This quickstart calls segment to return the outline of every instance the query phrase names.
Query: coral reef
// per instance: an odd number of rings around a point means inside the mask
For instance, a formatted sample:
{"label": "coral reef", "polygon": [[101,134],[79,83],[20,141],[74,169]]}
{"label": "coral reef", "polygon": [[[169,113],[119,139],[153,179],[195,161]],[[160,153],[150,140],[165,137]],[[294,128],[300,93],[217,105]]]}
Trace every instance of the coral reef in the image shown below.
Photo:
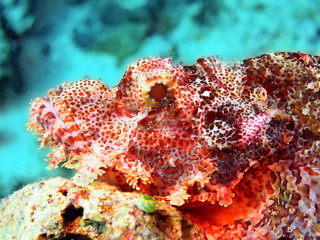
{"label": "coral reef", "polygon": [[0,103],[0,107],[2,108],[6,99],[8,98],[8,95],[10,95],[9,91],[12,91],[12,87],[8,86],[9,78],[10,80],[14,76],[12,68],[9,64],[9,61],[11,53],[11,48],[9,42],[9,40],[2,28],[0,26],[0,49],[1,53],[0,58],[0,86],[1,92]]}
{"label": "coral reef", "polygon": [[263,55],[235,63],[227,63],[214,58],[199,58],[196,64],[189,66],[171,65],[171,59],[149,58],[137,61],[130,65],[117,88],[109,88],[98,80],[86,79],[72,83],[66,83],[58,88],[49,91],[49,96],[35,99],[32,104],[29,127],[39,134],[42,146],[48,145],[54,148],[49,160],[52,168],[60,163],[69,168],[74,168],[78,171],[73,179],[77,185],[84,186],[97,179],[103,180],[127,190],[135,189],[168,200],[172,205],[180,206],[192,220],[201,226],[208,238],[246,239],[311,238],[319,235],[318,213],[320,196],[319,182],[320,178],[319,163],[320,124],[319,120],[320,58],[306,54],[285,52]]}
{"label": "coral reef", "polygon": [[4,107],[17,95],[23,92],[25,84],[19,73],[19,69],[16,61],[18,53],[19,40],[23,34],[25,34],[31,28],[34,21],[34,16],[30,12],[30,1],[22,1],[4,0],[0,2],[0,52],[1,50],[0,63],[0,110]]}
{"label": "coral reef", "polygon": [[164,201],[156,200],[156,209],[150,214],[140,210],[136,205],[142,195],[138,193],[126,192],[122,192],[104,182],[96,182],[85,187],[77,187],[69,180],[58,177],[28,185],[2,201],[0,205],[0,238],[3,240],[17,240],[26,239],[30,240],[69,239],[93,240],[124,239],[204,239],[199,228],[184,217],[174,208]]}
{"label": "coral reef", "polygon": [[23,34],[29,30],[32,26],[33,25],[35,20],[35,16],[31,13],[31,8],[32,3],[29,1],[22,0],[18,1],[12,0],[3,0],[0,5],[1,11],[1,13],[6,22],[8,28],[16,34],[19,35]]}

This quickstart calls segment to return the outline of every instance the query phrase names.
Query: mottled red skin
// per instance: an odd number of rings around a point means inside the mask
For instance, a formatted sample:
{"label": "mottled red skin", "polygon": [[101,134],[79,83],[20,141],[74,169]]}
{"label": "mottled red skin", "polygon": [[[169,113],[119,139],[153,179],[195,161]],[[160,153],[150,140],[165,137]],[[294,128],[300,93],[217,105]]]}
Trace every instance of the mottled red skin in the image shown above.
{"label": "mottled red skin", "polygon": [[76,168],[78,172],[74,179],[77,184],[83,185],[98,178],[126,189],[135,189],[167,199],[174,205],[180,206],[190,218],[201,226],[209,239],[313,239],[320,234],[319,206],[320,194],[319,148],[320,142],[319,57],[297,53],[274,53],[248,59],[238,63],[228,64],[213,58],[200,58],[193,66],[172,65],[170,59],[152,58],[143,59],[130,65],[119,85],[111,89],[96,80],[84,80],[74,83],[67,83],[55,90],[50,90],[48,98],[37,98],[32,104],[30,126],[40,135],[42,143],[55,147],[50,160],[52,167],[65,160],[65,167]]}

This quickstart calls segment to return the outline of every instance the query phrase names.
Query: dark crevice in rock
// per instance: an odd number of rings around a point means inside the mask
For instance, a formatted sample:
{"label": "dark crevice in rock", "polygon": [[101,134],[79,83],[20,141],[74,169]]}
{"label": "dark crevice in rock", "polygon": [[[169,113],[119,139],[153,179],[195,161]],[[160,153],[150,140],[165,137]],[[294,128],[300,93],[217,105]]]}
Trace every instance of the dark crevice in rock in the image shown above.
{"label": "dark crevice in rock", "polygon": [[87,236],[79,234],[66,234],[66,235],[57,239],[54,240],[93,240],[93,239]]}
{"label": "dark crevice in rock", "polygon": [[67,224],[74,221],[77,217],[79,217],[83,216],[83,208],[76,208],[74,205],[70,204],[68,206],[62,214],[62,218],[64,219],[64,223]]}

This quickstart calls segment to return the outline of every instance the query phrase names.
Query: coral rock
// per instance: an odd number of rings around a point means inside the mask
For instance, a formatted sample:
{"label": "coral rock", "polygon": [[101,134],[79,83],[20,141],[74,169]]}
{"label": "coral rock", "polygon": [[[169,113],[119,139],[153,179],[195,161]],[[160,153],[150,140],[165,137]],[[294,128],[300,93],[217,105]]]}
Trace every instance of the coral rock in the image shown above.
{"label": "coral rock", "polygon": [[69,180],[58,177],[28,185],[2,201],[0,205],[0,239],[7,240],[20,240],[77,239],[87,240],[128,239],[203,239],[200,229],[182,216],[177,210],[164,201],[157,201],[155,210],[151,215],[140,210],[136,204],[143,195],[138,193],[122,192],[104,182],[96,182],[85,187],[77,187]]}

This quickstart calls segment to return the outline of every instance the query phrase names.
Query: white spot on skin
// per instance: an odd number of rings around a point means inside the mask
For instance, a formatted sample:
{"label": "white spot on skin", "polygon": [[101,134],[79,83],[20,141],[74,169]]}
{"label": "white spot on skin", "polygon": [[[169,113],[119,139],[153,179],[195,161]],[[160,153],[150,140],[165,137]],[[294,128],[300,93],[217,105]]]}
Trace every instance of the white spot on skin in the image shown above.
{"label": "white spot on skin", "polygon": [[169,159],[169,163],[171,167],[175,167],[176,165],[175,166],[175,161],[173,157],[170,157]]}
{"label": "white spot on skin", "polygon": [[208,90],[206,90],[200,95],[204,97],[209,97],[210,95],[210,91]]}
{"label": "white spot on skin", "polygon": [[307,108],[306,108],[302,109],[303,116],[304,115],[309,115],[309,109]]}
{"label": "white spot on skin", "polygon": [[316,88],[315,87],[314,85],[316,84],[313,82],[311,82],[307,84],[307,88],[312,89]]}
{"label": "white spot on skin", "polygon": [[[320,82],[318,81],[312,81],[314,82],[310,82],[307,84],[307,88],[313,90],[318,91],[320,87]],[[316,78],[319,79],[319,75],[317,75]]]}

